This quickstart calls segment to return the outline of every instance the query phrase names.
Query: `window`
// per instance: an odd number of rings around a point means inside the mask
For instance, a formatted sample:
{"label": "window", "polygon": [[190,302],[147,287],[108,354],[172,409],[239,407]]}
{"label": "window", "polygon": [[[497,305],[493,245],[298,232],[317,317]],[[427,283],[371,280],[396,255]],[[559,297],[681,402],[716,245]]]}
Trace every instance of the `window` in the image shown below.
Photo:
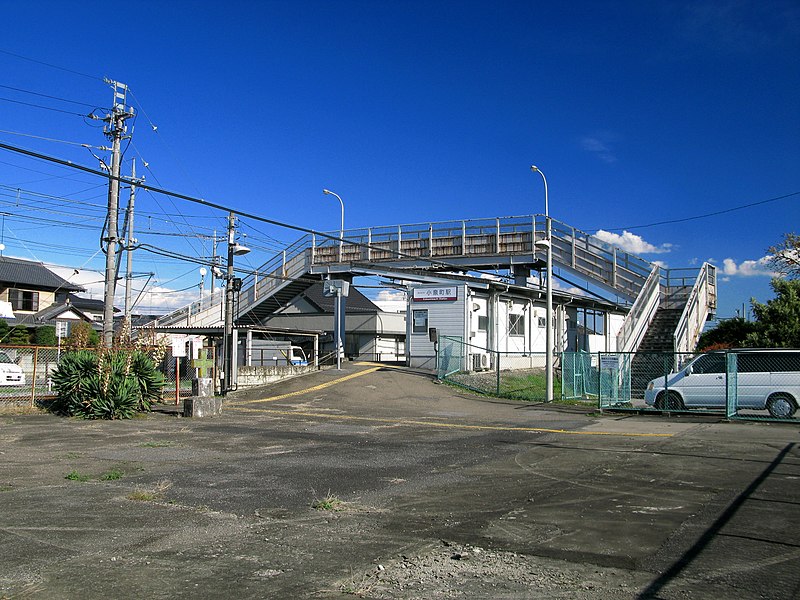
{"label": "window", "polygon": [[12,306],[12,310],[35,312],[39,310],[39,292],[21,290],[12,288],[8,290],[8,298]]}
{"label": "window", "polygon": [[538,317],[538,322],[537,320],[538,325],[538,328],[546,328],[546,317]]}
{"label": "window", "polygon": [[484,332],[488,330],[488,326],[489,320],[488,316],[480,316],[479,314],[478,319],[478,330],[480,331],[484,331]]}
{"label": "window", "polygon": [[412,333],[421,333],[428,334],[428,310],[413,310],[412,323]]}
{"label": "window", "polygon": [[714,354],[709,354],[699,357],[692,365],[692,372],[699,374],[713,374],[724,373],[726,372],[725,359],[725,355],[721,353]]}
{"label": "window", "polygon": [[525,318],[524,314],[515,314],[511,313],[509,316],[509,335],[520,336],[525,336]]}

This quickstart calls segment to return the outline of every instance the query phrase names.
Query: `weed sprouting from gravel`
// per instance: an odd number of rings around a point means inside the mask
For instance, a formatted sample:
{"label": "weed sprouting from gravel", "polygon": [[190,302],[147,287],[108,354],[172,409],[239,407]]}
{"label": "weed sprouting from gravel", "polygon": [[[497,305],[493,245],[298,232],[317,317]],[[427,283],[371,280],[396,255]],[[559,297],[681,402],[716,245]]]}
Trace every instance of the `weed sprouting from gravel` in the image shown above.
{"label": "weed sprouting from gravel", "polygon": [[76,470],[71,470],[64,478],[68,480],[81,482],[85,482],[89,480],[89,476],[81,473]]}
{"label": "weed sprouting from gravel", "polygon": [[316,510],[327,511],[341,511],[345,509],[346,503],[336,496],[331,494],[329,489],[327,496],[321,498],[317,498],[313,501],[311,506]]}
{"label": "weed sprouting from gravel", "polygon": [[160,482],[149,488],[138,487],[126,496],[129,500],[147,502],[151,502],[163,500],[165,492],[172,486],[171,482],[165,480]]}
{"label": "weed sprouting from gravel", "polygon": [[121,470],[115,468],[110,471],[102,475],[100,479],[104,481],[114,481],[118,480],[122,478],[124,474]]}

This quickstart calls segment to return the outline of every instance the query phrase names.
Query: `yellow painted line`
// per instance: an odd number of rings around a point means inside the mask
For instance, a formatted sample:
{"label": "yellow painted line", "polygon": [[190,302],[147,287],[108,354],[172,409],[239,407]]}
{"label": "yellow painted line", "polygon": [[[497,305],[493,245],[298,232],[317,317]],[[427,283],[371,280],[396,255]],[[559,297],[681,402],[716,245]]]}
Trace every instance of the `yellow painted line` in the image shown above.
{"label": "yellow painted line", "polygon": [[236,410],[244,412],[252,412],[288,416],[297,416],[366,422],[386,424],[413,425],[441,428],[517,432],[553,433],[558,434],[592,436],[605,436],[659,438],[671,438],[675,434],[649,433],[622,433],[602,431],[581,431],[527,427],[496,426],[482,425],[474,425],[436,421],[427,421],[370,417],[363,417],[347,415],[340,415],[299,411],[291,411],[270,409],[246,408],[235,405],[231,405],[228,410]]}
{"label": "yellow painted line", "polygon": [[375,367],[356,372],[340,378],[311,387],[280,395],[266,398],[234,402],[227,406],[234,407],[249,404],[267,402],[273,402],[287,398],[305,394],[320,390],[376,371],[383,367],[376,365]]}

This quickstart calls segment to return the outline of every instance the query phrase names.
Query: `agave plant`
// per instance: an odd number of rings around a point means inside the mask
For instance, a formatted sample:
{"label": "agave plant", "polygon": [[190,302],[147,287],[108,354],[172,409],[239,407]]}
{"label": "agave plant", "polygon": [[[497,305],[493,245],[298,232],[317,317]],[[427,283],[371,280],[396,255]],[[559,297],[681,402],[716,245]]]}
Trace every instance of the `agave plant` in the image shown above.
{"label": "agave plant", "polygon": [[149,411],[153,402],[159,398],[164,381],[163,375],[156,370],[152,360],[140,350],[124,350],[76,351],[64,355],[53,375],[53,381],[57,397],[52,409],[64,414],[79,416],[89,419],[116,419],[131,418],[137,411]]}

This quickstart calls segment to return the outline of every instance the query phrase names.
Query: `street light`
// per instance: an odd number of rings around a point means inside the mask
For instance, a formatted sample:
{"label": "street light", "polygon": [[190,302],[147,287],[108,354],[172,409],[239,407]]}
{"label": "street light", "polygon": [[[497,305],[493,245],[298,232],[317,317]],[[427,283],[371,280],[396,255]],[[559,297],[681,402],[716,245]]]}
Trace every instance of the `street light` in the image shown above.
{"label": "street light", "polygon": [[339,200],[341,208],[341,222],[340,233],[339,240],[340,238],[339,251],[339,261],[342,262],[343,246],[344,217],[344,205],[342,200],[340,196],[334,192],[327,189],[323,189],[323,194],[335,196]]}
{"label": "street light", "polygon": [[551,222],[549,214],[549,205],[547,181],[543,172],[537,166],[532,165],[530,170],[540,174],[544,183],[545,201],[546,232],[544,244],[541,245],[546,245],[546,363],[545,367],[546,373],[546,402],[553,401],[553,331],[552,278],[552,237]]}
{"label": "street light", "polygon": [[234,256],[239,256],[249,253],[250,249],[235,242],[235,218],[234,213],[230,211],[228,219],[228,248],[225,299],[225,322],[223,346],[224,354],[224,370],[223,393],[227,394],[232,388],[232,374],[234,366],[233,321],[234,297]]}

